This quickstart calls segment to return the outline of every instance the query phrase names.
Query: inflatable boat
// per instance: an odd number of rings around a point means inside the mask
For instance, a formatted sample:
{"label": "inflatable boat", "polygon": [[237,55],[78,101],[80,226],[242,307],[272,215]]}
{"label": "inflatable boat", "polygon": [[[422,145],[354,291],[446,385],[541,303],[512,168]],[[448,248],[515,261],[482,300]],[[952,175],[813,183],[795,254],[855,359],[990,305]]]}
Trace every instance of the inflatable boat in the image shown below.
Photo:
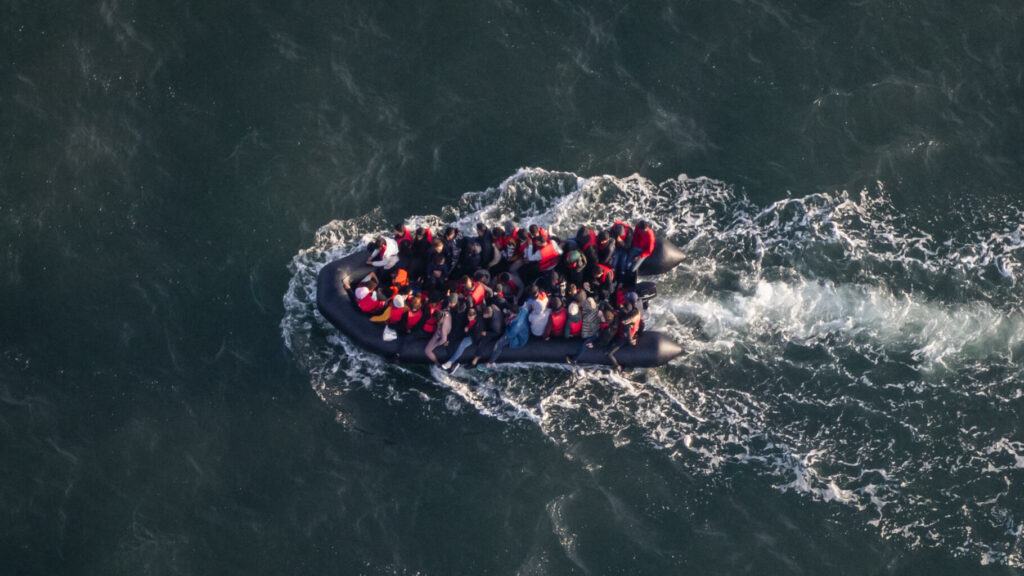
{"label": "inflatable boat", "polygon": [[[317,291],[317,308],[330,323],[360,347],[389,359],[405,363],[429,363],[424,348],[431,335],[424,333],[416,334],[389,341],[382,339],[384,326],[372,322],[356,305],[353,296],[345,287],[346,281],[353,286],[374,268],[366,264],[366,253],[359,251],[323,266],[319,273]],[[665,364],[682,352],[682,348],[666,334],[645,330],[634,347],[624,347],[614,354],[620,365],[627,367],[652,367]],[[516,348],[505,347],[496,362],[503,363],[566,363],[566,356],[579,352],[581,340],[552,339],[547,341],[531,338],[524,347]],[[653,254],[641,266],[639,273],[643,276],[664,273],[683,260],[683,253],[669,241],[658,238]],[[595,348],[586,350],[575,360],[579,364],[613,365],[605,350]],[[459,342],[450,342],[448,346],[436,349],[435,354],[443,363],[454,351]]]}

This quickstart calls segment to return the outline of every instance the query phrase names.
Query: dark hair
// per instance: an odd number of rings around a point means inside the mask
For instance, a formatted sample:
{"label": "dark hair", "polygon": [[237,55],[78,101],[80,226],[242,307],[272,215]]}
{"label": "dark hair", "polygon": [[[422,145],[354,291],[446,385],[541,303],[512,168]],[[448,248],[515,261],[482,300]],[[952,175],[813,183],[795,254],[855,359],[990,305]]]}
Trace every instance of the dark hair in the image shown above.
{"label": "dark hair", "polygon": [[644,220],[640,220],[636,223],[635,228],[636,230],[645,231],[648,227],[648,223]]}
{"label": "dark hair", "polygon": [[622,236],[623,232],[623,226],[620,224],[616,224],[612,227],[611,231],[611,235],[617,237],[618,237]]}
{"label": "dark hair", "polygon": [[550,307],[557,310],[563,306],[563,302],[561,298],[559,297],[553,297],[550,302]]}
{"label": "dark hair", "polygon": [[394,231],[397,232],[404,232],[405,228],[404,224],[402,223],[396,223],[394,226]]}
{"label": "dark hair", "polygon": [[610,234],[606,231],[601,231],[598,235],[597,237],[599,242],[603,243],[609,240],[610,240]]}

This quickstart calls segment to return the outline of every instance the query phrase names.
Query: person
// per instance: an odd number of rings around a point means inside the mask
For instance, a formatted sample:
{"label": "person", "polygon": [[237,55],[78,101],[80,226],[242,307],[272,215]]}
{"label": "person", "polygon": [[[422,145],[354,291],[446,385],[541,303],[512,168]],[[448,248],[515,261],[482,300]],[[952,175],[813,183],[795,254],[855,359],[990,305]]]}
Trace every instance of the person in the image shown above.
{"label": "person", "polygon": [[[566,357],[566,362],[570,364],[576,364],[579,357],[585,350],[589,349],[610,347],[617,335],[620,327],[619,320],[614,308],[606,304],[602,303],[600,313],[601,321],[599,330],[594,334],[584,340],[576,353]],[[616,359],[613,354],[610,357],[614,365],[618,368],[618,364]]]}
{"label": "person", "polygon": [[543,228],[535,224],[531,224],[528,228],[529,235],[533,238],[543,237],[546,241],[550,241],[550,237],[547,231]]}
{"label": "person", "polygon": [[419,227],[415,231],[412,240],[411,253],[413,258],[425,260],[430,252],[433,241],[432,233],[429,228]]}
{"label": "person", "polygon": [[575,239],[576,249],[580,251],[587,263],[596,263],[598,260],[598,235],[591,227],[581,226],[578,230]]}
{"label": "person", "polygon": [[566,333],[566,329],[568,322],[568,311],[563,305],[562,299],[558,297],[552,297],[550,300],[550,312],[548,316],[548,322],[543,335],[545,341],[550,340],[552,336],[559,338],[567,338]]}
{"label": "person", "polygon": [[473,330],[473,341],[476,346],[471,361],[472,366],[477,367],[480,359],[484,357],[489,357],[494,351],[503,335],[505,324],[504,315],[499,306],[492,304],[486,304],[481,310],[479,319]]}
{"label": "person", "polygon": [[613,293],[615,273],[611,269],[603,264],[599,264],[592,268],[590,283],[584,286],[589,288],[589,292],[598,300],[608,300]]}
{"label": "person", "polygon": [[398,252],[399,256],[408,258],[412,253],[412,245],[413,239],[410,230],[402,223],[395,223],[393,231],[393,237],[398,247]]}
{"label": "person", "polygon": [[459,280],[458,291],[460,295],[468,300],[472,306],[480,306],[488,296],[492,295],[493,291],[486,283],[475,280],[465,275]]}
{"label": "person", "polygon": [[634,228],[633,239],[633,245],[628,266],[629,273],[635,276],[641,265],[654,251],[656,239],[653,231],[645,220],[639,220]]}
{"label": "person", "polygon": [[550,312],[548,309],[548,296],[535,285],[531,285],[528,291],[529,297],[523,306],[528,312],[529,316],[530,332],[533,336],[542,337],[547,326],[548,318]]}
{"label": "person", "polygon": [[541,274],[555,268],[559,262],[561,254],[561,250],[557,244],[544,238],[543,236],[536,236],[532,241],[525,254],[525,258],[530,264],[523,268],[520,274],[526,284],[533,283]]}
{"label": "person", "polygon": [[588,262],[583,252],[577,249],[573,249],[565,253],[564,264],[563,262],[566,279],[570,284],[580,285],[587,280],[586,272],[589,270]]}
{"label": "person", "polygon": [[465,237],[461,247],[457,270],[457,275],[471,275],[477,271],[481,266],[482,258],[482,248],[477,238]]}
{"label": "person", "polygon": [[370,256],[365,263],[384,270],[390,270],[398,264],[399,258],[399,252],[398,245],[393,238],[388,238],[381,236],[368,247],[371,252]]}
{"label": "person", "polygon": [[516,230],[513,242],[510,242],[509,248],[513,253],[507,257],[510,263],[510,272],[515,273],[521,268],[528,263],[526,253],[532,244],[532,239],[527,230],[521,228]]}
{"label": "person", "polygon": [[593,265],[601,264],[612,269],[614,265],[615,249],[615,244],[611,236],[608,231],[601,231],[598,235],[597,240],[598,242],[595,248],[597,255],[596,259],[591,262]]}
{"label": "person", "polygon": [[619,327],[614,340],[608,350],[607,355],[611,360],[616,369],[621,372],[622,368],[615,357],[615,353],[625,346],[631,347],[636,345],[642,320],[640,310],[628,300],[621,307],[618,314],[619,320]]}
{"label": "person", "polygon": [[458,298],[452,313],[452,330],[449,336],[449,340],[458,342],[456,349],[440,367],[448,372],[455,366],[463,353],[473,342],[471,334],[477,320],[476,308],[462,298]]}
{"label": "person", "polygon": [[619,221],[615,221],[610,231],[610,235],[615,244],[615,251],[613,269],[618,277],[624,276],[633,245],[633,231],[631,227],[624,223]]}
{"label": "person", "polygon": [[405,312],[401,321],[397,324],[397,329],[400,334],[406,336],[413,334],[420,330],[426,319],[426,315],[422,305],[422,297],[417,294],[413,294],[406,300],[405,307]]}
{"label": "person", "polygon": [[430,292],[435,292],[443,289],[449,278],[450,269],[444,251],[434,251],[427,265],[422,285],[424,290]]}
{"label": "person", "polygon": [[451,316],[447,310],[440,308],[434,312],[433,318],[436,328],[433,332],[432,336],[425,346],[424,351],[426,355],[435,366],[440,364],[434,352],[436,348],[448,345],[448,340],[452,326]]}
{"label": "person", "polygon": [[372,271],[362,280],[354,291],[354,295],[357,305],[362,312],[372,315],[380,313],[387,305],[387,300],[380,295],[377,289],[379,285],[378,277]]}
{"label": "person", "polygon": [[580,292],[577,292],[569,298],[569,303],[566,307],[566,320],[563,335],[565,339],[577,339],[582,337],[583,317],[583,308],[578,300]]}
{"label": "person", "polygon": [[496,262],[492,262],[495,255],[494,240],[490,229],[482,222],[476,223],[476,232],[477,234],[476,241],[480,248],[480,260],[479,267],[488,269]]}

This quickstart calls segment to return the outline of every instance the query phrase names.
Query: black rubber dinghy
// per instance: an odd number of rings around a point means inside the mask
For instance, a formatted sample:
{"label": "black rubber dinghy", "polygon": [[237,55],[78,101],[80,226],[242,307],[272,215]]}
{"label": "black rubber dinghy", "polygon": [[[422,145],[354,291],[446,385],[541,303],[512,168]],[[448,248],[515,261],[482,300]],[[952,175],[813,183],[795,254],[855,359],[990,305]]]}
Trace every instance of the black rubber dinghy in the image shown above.
{"label": "black rubber dinghy", "polygon": [[[317,306],[322,315],[334,326],[360,347],[389,359],[405,363],[430,363],[423,349],[431,335],[424,333],[411,335],[390,341],[383,340],[383,325],[373,323],[355,304],[353,295],[343,287],[346,279],[352,287],[374,268],[365,264],[366,254],[360,251],[325,265],[318,274]],[[665,364],[682,352],[682,348],[667,335],[654,331],[645,331],[639,338],[636,346],[625,346],[614,354],[623,367],[652,367]],[[567,355],[575,354],[580,348],[581,340],[552,339],[547,342],[531,338],[524,347],[514,349],[506,347],[496,361],[500,363],[532,362],[565,364]],[[643,275],[659,274],[669,270],[680,262],[683,256],[679,249],[666,240],[658,239],[654,253],[641,266],[639,272]],[[613,365],[605,349],[587,349],[576,359],[579,364]],[[448,346],[436,349],[435,354],[443,363],[457,346],[458,342],[450,342]]]}

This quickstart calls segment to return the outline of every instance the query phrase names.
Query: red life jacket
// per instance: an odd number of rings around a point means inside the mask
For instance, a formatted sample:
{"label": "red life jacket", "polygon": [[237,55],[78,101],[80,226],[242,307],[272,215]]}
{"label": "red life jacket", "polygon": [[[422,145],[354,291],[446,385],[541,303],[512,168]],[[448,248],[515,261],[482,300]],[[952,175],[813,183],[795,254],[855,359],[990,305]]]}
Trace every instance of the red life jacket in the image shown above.
{"label": "red life jacket", "polygon": [[412,245],[412,236],[408,227],[403,226],[402,231],[402,236],[393,237],[399,248],[399,252],[404,255],[408,255],[410,253]]}
{"label": "red life jacket", "polygon": [[627,232],[633,228],[626,223],[616,220],[613,224],[612,229],[616,225],[620,225],[622,228],[622,233],[619,237],[612,236],[612,240],[624,241],[627,235]]}
{"label": "red life jacket", "polygon": [[543,237],[544,239],[550,243],[550,240],[548,232],[543,228],[539,226],[538,225],[538,230],[539,236]]}
{"label": "red life jacket", "polygon": [[357,300],[357,305],[364,313],[373,314],[382,311],[387,304],[383,301],[374,299],[374,292],[370,291],[364,298]]}
{"label": "red life jacket", "polygon": [[597,235],[593,229],[589,229],[589,236],[586,242],[580,249],[583,253],[592,246],[596,248],[598,245]]}
{"label": "red life jacket", "polygon": [[486,293],[484,286],[479,282],[473,281],[471,279],[472,289],[467,290],[462,286],[460,286],[460,292],[472,301],[475,306],[480,305],[484,300]]}
{"label": "red life jacket", "polygon": [[416,311],[410,310],[406,313],[405,320],[405,325],[407,330],[413,329],[420,321],[423,315],[424,311],[422,307]]}
{"label": "red life jacket", "polygon": [[614,279],[614,274],[613,270],[609,267],[603,264],[597,263],[598,268],[603,272],[595,278],[601,283],[610,282]]}
{"label": "red life jacket", "polygon": [[435,314],[437,310],[441,309],[441,303],[429,303],[427,311],[429,315],[423,326],[424,332],[433,333],[437,327],[437,321]]}
{"label": "red life jacket", "polygon": [[387,323],[392,325],[400,323],[406,311],[406,307],[399,308],[392,306],[389,317]]}
{"label": "red life jacket", "polygon": [[567,311],[564,307],[556,311],[552,310],[549,317],[549,321],[551,325],[551,335],[559,337],[563,337],[568,315]]}
{"label": "red life jacket", "polygon": [[[627,328],[629,329],[628,337],[631,341],[635,338],[639,330],[642,320],[639,320]],[[620,332],[625,334],[626,325],[621,323],[620,328]]]}
{"label": "red life jacket", "polygon": [[558,263],[560,256],[555,246],[552,242],[548,241],[540,250],[540,259],[538,264],[540,271],[547,271],[555,267]]}
{"label": "red life jacket", "polygon": [[525,254],[527,249],[532,243],[532,238],[527,233],[527,239],[520,242],[517,237],[516,241],[520,243],[516,247],[516,251],[517,255],[521,258],[525,258]]}
{"label": "red life jacket", "polygon": [[576,338],[581,337],[582,331],[582,319],[575,322],[569,322],[570,332],[569,338]]}
{"label": "red life jacket", "polygon": [[637,231],[634,227],[633,246],[642,250],[638,257],[649,257],[653,252],[655,245],[655,237],[653,231],[649,228],[644,231]]}

